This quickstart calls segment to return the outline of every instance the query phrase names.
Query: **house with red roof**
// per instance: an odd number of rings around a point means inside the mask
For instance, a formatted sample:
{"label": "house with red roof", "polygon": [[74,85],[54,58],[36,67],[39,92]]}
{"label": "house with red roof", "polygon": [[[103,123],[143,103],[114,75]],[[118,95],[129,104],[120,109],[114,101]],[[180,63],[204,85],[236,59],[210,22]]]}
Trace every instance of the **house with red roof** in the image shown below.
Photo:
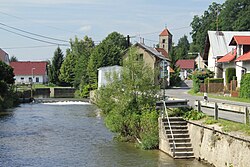
{"label": "house with red roof", "polygon": [[188,75],[194,71],[195,69],[195,60],[191,59],[180,59],[182,60],[178,60],[176,63],[176,67],[177,66],[179,67],[181,71],[180,72],[180,76],[182,80],[183,80],[187,79]]}
{"label": "house with red roof", "polygon": [[18,83],[35,83],[43,84],[48,82],[47,68],[47,64],[49,64],[45,61],[38,62],[34,61],[20,61],[16,62],[11,62],[10,65],[14,70],[15,78],[15,82]]}
{"label": "house with red roof", "polygon": [[3,50],[0,48],[0,61],[2,61],[9,65],[10,61],[9,59],[9,55]]}
{"label": "house with red roof", "polygon": [[249,36],[243,35],[245,36],[235,35],[237,36],[233,36],[229,44],[230,46],[234,46],[235,48],[230,52],[225,55],[217,61],[217,62],[222,64],[223,74],[223,78],[225,78],[225,72],[227,68],[232,67],[236,69],[236,75],[237,79],[238,87],[240,87],[240,82],[243,74],[246,73],[250,73],[250,34]]}

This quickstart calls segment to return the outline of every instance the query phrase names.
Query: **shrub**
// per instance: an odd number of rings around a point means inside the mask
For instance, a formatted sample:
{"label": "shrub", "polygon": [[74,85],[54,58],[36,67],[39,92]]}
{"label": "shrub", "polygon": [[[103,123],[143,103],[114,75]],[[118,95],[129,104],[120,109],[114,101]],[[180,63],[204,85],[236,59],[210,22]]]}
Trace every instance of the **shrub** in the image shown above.
{"label": "shrub", "polygon": [[224,79],[222,78],[206,78],[204,82],[208,84],[209,83],[223,83],[224,81]]}
{"label": "shrub", "polygon": [[184,118],[188,119],[189,120],[199,120],[205,117],[206,115],[204,113],[196,111],[197,110],[193,110],[186,112],[184,116]]}
{"label": "shrub", "polygon": [[226,77],[226,83],[230,83],[231,81],[232,79],[233,81],[233,77],[236,76],[236,69],[234,68],[227,68],[225,73]]}
{"label": "shrub", "polygon": [[250,86],[250,74],[248,73],[249,74],[244,74],[241,80],[240,87],[240,97],[245,98],[250,98],[250,88],[249,90]]}
{"label": "shrub", "polygon": [[200,88],[200,83],[204,83],[206,78],[210,78],[208,77],[212,78],[213,77],[213,73],[211,71],[207,70],[205,71],[197,71],[193,72],[192,76],[193,84],[193,89],[194,93],[195,93],[199,92]]}

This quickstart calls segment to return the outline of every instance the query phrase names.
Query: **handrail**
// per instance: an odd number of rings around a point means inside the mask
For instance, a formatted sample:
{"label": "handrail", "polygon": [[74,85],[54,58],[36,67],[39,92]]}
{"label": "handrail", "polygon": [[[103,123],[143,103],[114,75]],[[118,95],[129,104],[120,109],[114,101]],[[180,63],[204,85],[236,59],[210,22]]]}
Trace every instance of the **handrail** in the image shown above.
{"label": "handrail", "polygon": [[173,142],[173,157],[175,157],[175,150],[176,146],[173,134],[169,119],[167,109],[166,104],[164,100],[162,100],[162,101],[164,105],[165,113],[167,118],[168,124],[170,131]]}

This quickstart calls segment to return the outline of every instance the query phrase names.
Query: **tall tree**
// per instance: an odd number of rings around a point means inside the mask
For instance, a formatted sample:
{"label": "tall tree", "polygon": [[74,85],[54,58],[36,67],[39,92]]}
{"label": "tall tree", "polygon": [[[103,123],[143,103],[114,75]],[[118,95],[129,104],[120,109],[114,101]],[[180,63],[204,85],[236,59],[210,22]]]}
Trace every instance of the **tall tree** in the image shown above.
{"label": "tall tree", "polygon": [[14,101],[17,98],[14,95],[13,85],[15,81],[14,79],[14,75],[13,70],[10,66],[5,63],[1,61],[0,62],[0,109],[5,108],[13,107]]}
{"label": "tall tree", "polygon": [[71,53],[70,49],[67,49],[66,52],[66,56],[64,61],[60,69],[60,73],[59,77],[60,81],[65,82],[67,85],[72,86],[73,86],[75,77],[75,66],[77,61],[77,57],[73,54]]}
{"label": "tall tree", "polygon": [[90,57],[89,63],[88,66],[88,74],[90,77],[90,81],[91,85],[97,85],[97,70],[98,68],[106,66],[119,65],[121,64],[122,57],[124,52],[127,47],[127,43],[126,38],[122,35],[116,32],[113,32],[107,36],[94,50]]}
{"label": "tall tree", "polygon": [[173,86],[179,86],[181,83],[181,79],[179,75],[180,73],[180,69],[177,65],[176,67],[176,63],[179,59],[178,55],[176,53],[176,47],[172,46],[169,54],[169,57],[171,61],[170,66],[170,67],[175,71],[171,73],[170,76],[170,85]]}
{"label": "tall tree", "polygon": [[204,13],[203,15],[199,17],[200,16],[195,15],[192,22],[191,23],[192,30],[190,34],[191,34],[193,41],[193,45],[199,48],[199,52],[202,52],[204,49],[205,40],[207,35],[207,31],[210,30],[216,30],[217,28],[217,21],[218,17],[217,17],[223,6],[217,3],[213,2]]}
{"label": "tall tree", "polygon": [[186,35],[184,35],[184,36],[180,38],[176,47],[176,54],[179,59],[187,59],[188,57],[188,53],[190,46],[188,39]]}
{"label": "tall tree", "polygon": [[17,57],[13,56],[11,56],[10,61],[11,62],[17,62],[18,61]]}
{"label": "tall tree", "polygon": [[53,83],[54,84],[59,85],[61,84],[59,78],[60,73],[60,69],[64,60],[64,56],[61,49],[60,48],[59,46],[55,51],[54,54],[54,58],[53,56],[52,61],[50,67],[49,78],[49,82]]}

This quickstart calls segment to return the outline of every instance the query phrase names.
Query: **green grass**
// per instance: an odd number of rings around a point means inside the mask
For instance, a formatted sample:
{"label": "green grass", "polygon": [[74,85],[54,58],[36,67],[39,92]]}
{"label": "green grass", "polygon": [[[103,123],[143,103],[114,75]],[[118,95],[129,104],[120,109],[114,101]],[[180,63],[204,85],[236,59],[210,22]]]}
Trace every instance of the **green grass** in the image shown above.
{"label": "green grass", "polygon": [[211,125],[212,124],[217,124],[223,128],[221,129],[225,132],[230,132],[237,131],[242,132],[246,135],[250,136],[250,126],[248,125],[242,124],[244,123],[239,123],[231,121],[225,120],[224,119],[214,120],[213,117],[207,117],[204,119],[204,123],[207,124]]}
{"label": "green grass", "polygon": [[[240,102],[250,103],[250,99],[241,98],[233,97],[227,97],[226,95],[226,97],[219,95],[208,93],[208,99],[211,98],[226,100]],[[189,94],[193,96],[203,96],[203,93],[194,93],[194,92],[192,89],[188,91],[188,95]]]}

